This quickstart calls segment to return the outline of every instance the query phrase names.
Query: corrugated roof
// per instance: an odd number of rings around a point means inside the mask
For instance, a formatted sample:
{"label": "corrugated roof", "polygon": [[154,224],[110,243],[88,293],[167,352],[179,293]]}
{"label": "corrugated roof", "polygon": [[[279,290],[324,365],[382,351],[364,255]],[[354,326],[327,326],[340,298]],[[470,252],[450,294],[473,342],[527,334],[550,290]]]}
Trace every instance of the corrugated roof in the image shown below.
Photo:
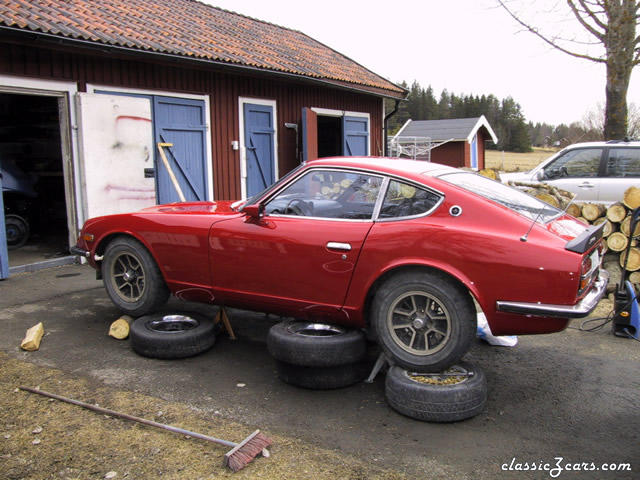
{"label": "corrugated roof", "polygon": [[177,55],[196,59],[250,67],[330,81],[338,83],[384,90],[389,96],[398,97],[404,96],[403,89],[336,51],[300,32],[191,0],[0,0],[0,26],[43,33],[73,39],[150,52]]}
{"label": "corrugated roof", "polygon": [[397,134],[397,136],[404,137],[427,137],[434,141],[459,140],[457,141],[465,140],[469,141],[479,128],[485,127],[495,143],[498,140],[485,117],[481,117],[457,119],[431,120],[409,120]]}

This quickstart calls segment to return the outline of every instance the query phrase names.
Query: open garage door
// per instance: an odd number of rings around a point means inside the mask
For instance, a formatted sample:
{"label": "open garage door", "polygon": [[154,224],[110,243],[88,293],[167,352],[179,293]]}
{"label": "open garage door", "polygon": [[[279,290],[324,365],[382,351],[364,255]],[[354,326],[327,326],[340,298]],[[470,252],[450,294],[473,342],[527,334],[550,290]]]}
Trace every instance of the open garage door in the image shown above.
{"label": "open garage door", "polygon": [[80,164],[84,187],[84,219],[102,215],[135,211],[156,204],[154,172],[151,106],[149,99],[132,97],[98,94],[78,93],[79,132],[81,155]]}

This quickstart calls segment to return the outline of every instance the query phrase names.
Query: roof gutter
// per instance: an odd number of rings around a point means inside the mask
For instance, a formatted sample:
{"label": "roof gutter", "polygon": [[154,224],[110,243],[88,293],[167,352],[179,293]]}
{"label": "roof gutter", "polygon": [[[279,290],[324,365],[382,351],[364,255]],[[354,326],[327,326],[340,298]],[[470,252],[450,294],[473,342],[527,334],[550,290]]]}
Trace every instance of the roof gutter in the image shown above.
{"label": "roof gutter", "polygon": [[393,99],[398,101],[397,95],[383,93],[384,89],[380,87],[368,86],[372,89],[383,90],[379,92],[374,92],[361,87],[345,85],[338,80],[334,81],[305,75],[262,68],[207,59],[187,57],[182,55],[146,50],[130,47],[97,43],[88,40],[65,37],[38,31],[29,31],[0,24],[0,31],[6,31],[25,36],[34,36],[38,41],[41,37],[54,43],[61,44],[81,45],[89,49],[98,50],[108,53],[114,50],[135,56],[151,56],[165,58],[176,62],[193,63],[198,63],[202,65],[212,65],[226,69],[236,70],[242,72],[258,73],[269,76],[277,76],[304,82],[323,85],[358,93],[363,93],[380,97]]}
{"label": "roof gutter", "polygon": [[[397,112],[399,108],[399,104],[401,100],[396,98],[395,101],[394,109],[386,115],[385,115],[383,123],[384,135],[384,157],[388,157],[389,153],[388,138],[388,122]],[[404,100],[406,99],[401,99]]]}

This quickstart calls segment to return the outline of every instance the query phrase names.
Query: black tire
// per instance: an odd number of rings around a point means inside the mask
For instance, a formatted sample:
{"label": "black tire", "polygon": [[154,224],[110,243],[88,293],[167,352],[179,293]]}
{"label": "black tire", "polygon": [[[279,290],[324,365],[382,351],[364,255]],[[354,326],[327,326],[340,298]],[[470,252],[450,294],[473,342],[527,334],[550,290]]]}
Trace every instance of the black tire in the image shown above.
{"label": "black tire", "polygon": [[24,218],[18,215],[13,214],[5,215],[5,224],[7,244],[8,249],[11,250],[24,246],[28,239],[30,234],[29,222]]}
{"label": "black tire", "polygon": [[385,282],[375,295],[371,312],[371,323],[378,342],[389,357],[393,358],[394,363],[412,371],[425,372],[439,372],[458,361],[469,349],[476,334],[477,319],[475,307],[468,292],[442,274],[414,271],[396,275]]}
{"label": "black tire", "polygon": [[349,329],[339,326],[320,323],[301,321],[285,321],[271,327],[267,337],[267,344],[270,354],[277,360],[293,365],[312,367],[332,367],[355,363],[363,359],[366,353],[366,342],[364,333],[359,330]]}
{"label": "black tire", "polygon": [[343,388],[365,380],[370,370],[370,366],[368,362],[363,361],[339,366],[323,367],[313,367],[294,365],[284,362],[276,360],[276,367],[279,378],[286,383],[299,387],[316,390],[325,390]]}
{"label": "black tire", "polygon": [[201,315],[190,313],[179,313],[175,314],[151,314],[136,319],[131,326],[130,332],[131,346],[136,353],[146,357],[164,359],[175,359],[195,356],[211,348],[215,342],[214,321]]}
{"label": "black tire", "polygon": [[[462,379],[459,383],[449,384],[425,384],[416,380],[420,374],[412,375],[404,369],[396,366],[390,368],[387,373],[385,384],[385,394],[387,402],[393,409],[406,416],[416,419],[431,422],[453,422],[470,418],[482,412],[486,403],[487,395],[487,387],[486,378],[482,369],[466,362],[459,362],[446,371],[451,373],[464,372],[471,373],[472,376],[453,377],[456,381]],[[423,377],[434,381],[451,379],[452,377],[428,377]]]}
{"label": "black tire", "polygon": [[134,317],[152,313],[165,304],[169,296],[169,292],[162,275],[154,259],[145,247],[135,239],[128,237],[117,237],[107,245],[101,267],[103,281],[108,294],[114,304],[124,312]]}

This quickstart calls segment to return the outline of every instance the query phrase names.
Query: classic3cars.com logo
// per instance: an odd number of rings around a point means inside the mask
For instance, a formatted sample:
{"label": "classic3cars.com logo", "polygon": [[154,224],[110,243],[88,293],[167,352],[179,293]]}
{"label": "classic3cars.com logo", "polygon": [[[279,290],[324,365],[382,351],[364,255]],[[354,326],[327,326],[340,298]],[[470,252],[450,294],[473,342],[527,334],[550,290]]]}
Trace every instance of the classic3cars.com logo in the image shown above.
{"label": "classic3cars.com logo", "polygon": [[631,463],[606,463],[584,462],[573,462],[566,460],[562,457],[554,457],[553,461],[521,461],[513,457],[509,463],[504,463],[501,467],[502,471],[541,472],[547,472],[551,478],[557,478],[564,472],[592,472],[596,471],[603,472],[632,472]]}

